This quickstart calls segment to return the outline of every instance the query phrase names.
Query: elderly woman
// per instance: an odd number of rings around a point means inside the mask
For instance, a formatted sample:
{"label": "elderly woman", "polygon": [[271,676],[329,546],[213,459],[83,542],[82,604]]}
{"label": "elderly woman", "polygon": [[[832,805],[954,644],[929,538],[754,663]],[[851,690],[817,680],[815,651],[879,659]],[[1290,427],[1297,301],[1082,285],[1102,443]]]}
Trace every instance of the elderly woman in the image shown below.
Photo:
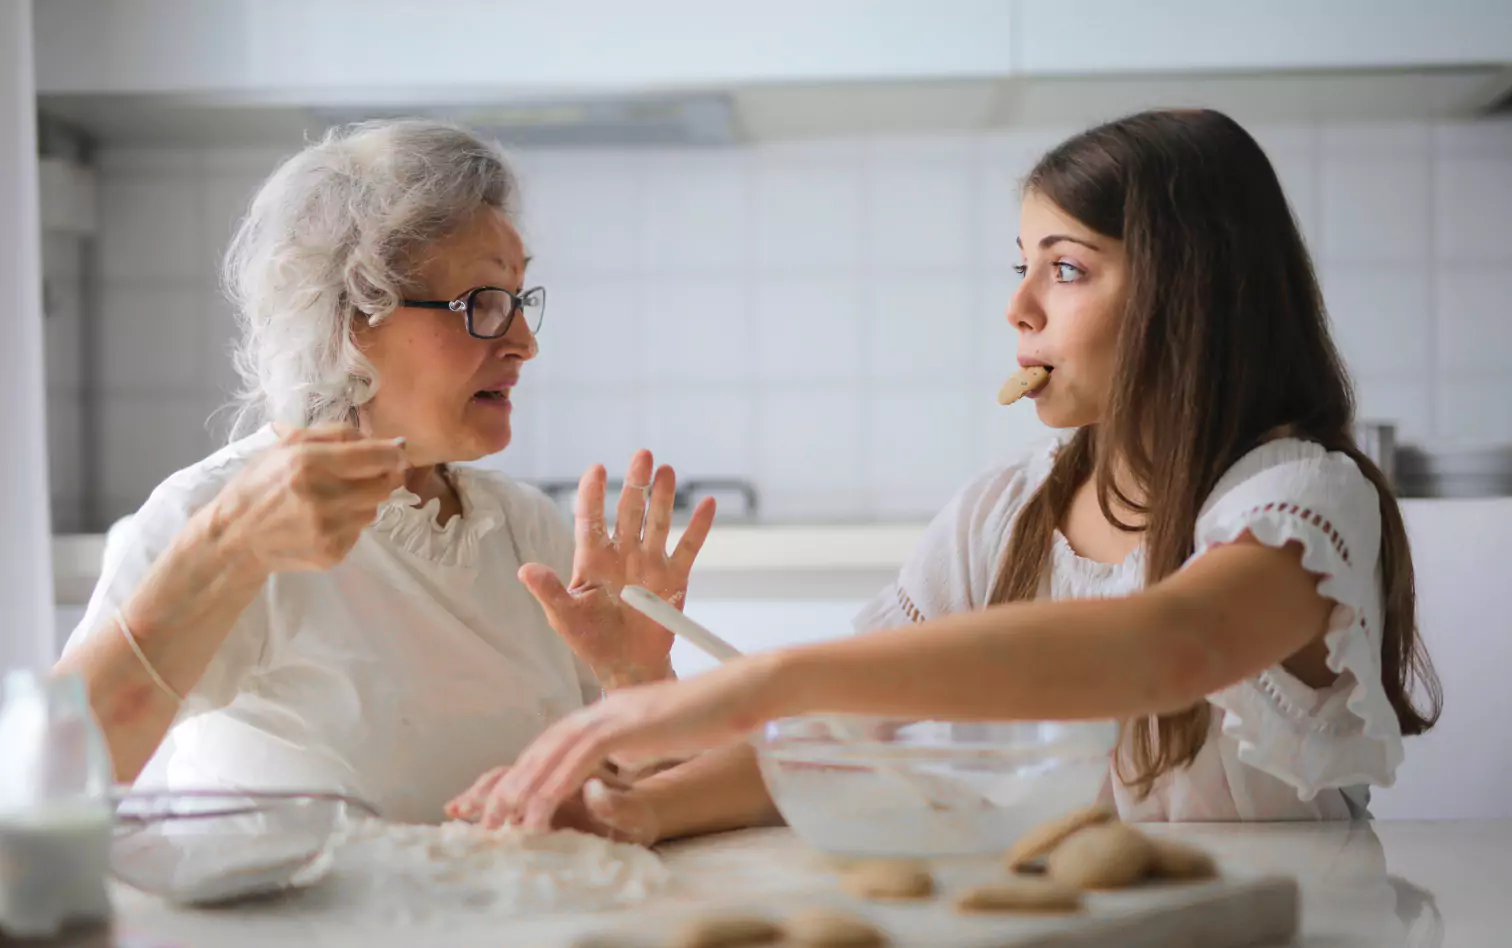
{"label": "elderly woman", "polygon": [[512,220],[517,183],[498,147],[444,124],[405,120],[334,132],[282,165],[259,192],[227,256],[227,275],[245,328],[237,363],[246,383],[239,429],[256,431],[165,481],[147,501],[108,560],[90,606],[56,669],[82,675],[121,781],[132,782],[172,732],[165,765],[169,786],[338,788],[364,796],[399,821],[439,821],[443,805],[486,768],[511,758],[548,724],[612,688],[670,676],[670,634],[622,607],[616,591],[636,582],[681,605],[690,569],[714,516],[711,504],[699,507],[675,552],[666,554],[675,475],[642,451],[631,459],[622,498],[612,534],[604,523],[605,470],[591,467],[579,487],[575,537],[543,494],[496,474],[454,465],[500,451],[511,442],[511,393],[536,348],[546,294],[525,284],[529,260]]}

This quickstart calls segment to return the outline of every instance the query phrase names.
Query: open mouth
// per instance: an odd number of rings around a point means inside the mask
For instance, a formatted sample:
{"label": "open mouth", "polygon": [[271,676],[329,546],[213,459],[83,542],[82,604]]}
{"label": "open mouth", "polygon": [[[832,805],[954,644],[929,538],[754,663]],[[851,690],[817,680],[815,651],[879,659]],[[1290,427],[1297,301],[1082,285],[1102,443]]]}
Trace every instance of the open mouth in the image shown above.
{"label": "open mouth", "polygon": [[473,399],[481,402],[495,404],[507,404],[509,401],[509,389],[486,389],[475,392]]}
{"label": "open mouth", "polygon": [[1035,398],[1043,392],[1045,388],[1049,385],[1054,372],[1054,368],[1050,366],[1041,366],[1045,372],[1044,380],[1037,385],[1026,392],[1026,396],[1030,398]]}

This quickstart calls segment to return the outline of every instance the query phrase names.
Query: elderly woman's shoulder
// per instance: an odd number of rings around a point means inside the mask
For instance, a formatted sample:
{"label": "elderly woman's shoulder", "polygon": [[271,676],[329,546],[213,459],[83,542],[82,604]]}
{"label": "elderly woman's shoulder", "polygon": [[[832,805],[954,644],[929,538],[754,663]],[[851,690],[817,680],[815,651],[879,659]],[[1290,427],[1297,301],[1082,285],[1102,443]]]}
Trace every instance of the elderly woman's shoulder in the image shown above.
{"label": "elderly woman's shoulder", "polygon": [[227,445],[209,456],[172,474],[157,486],[138,510],[121,518],[110,529],[107,544],[120,544],[129,537],[134,538],[150,549],[159,550],[165,547],[192,516],[216,497],[230,480],[235,477],[258,452],[275,443],[277,439],[270,429],[265,429]]}
{"label": "elderly woman's shoulder", "polygon": [[150,508],[165,505],[193,512],[215,498],[229,481],[235,477],[257,453],[277,443],[277,438],[271,428],[263,428],[248,436],[232,442],[207,457],[172,474],[158,486],[142,509],[141,514],[147,514]]}

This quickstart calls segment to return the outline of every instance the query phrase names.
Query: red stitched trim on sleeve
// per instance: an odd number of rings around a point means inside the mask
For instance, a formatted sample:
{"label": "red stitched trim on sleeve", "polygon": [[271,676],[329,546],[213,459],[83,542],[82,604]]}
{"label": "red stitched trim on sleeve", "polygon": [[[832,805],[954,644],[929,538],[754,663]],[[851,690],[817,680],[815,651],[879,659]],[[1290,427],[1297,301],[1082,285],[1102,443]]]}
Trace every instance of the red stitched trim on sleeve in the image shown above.
{"label": "red stitched trim on sleeve", "polygon": [[898,605],[905,615],[914,623],[921,623],[926,620],[921,612],[902,588],[898,586],[897,593]]}
{"label": "red stitched trim on sleeve", "polygon": [[1272,502],[1262,505],[1258,505],[1247,511],[1246,516],[1251,516],[1259,513],[1276,512],[1293,516],[1320,528],[1328,537],[1335,550],[1347,565],[1351,565],[1351,556],[1348,546],[1332,523],[1321,514],[1294,504],[1280,504]]}

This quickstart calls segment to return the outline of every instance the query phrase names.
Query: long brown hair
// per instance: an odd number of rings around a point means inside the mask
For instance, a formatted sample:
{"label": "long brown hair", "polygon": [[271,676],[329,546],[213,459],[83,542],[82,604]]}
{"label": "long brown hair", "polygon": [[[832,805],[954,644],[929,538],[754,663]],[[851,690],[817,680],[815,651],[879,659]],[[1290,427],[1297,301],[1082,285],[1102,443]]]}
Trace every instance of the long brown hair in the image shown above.
{"label": "long brown hair", "polygon": [[[1228,468],[1279,430],[1349,456],[1379,492],[1382,527],[1380,573],[1384,597],[1382,680],[1404,734],[1424,733],[1438,719],[1442,690],[1416,634],[1414,572],[1402,516],[1387,478],[1358,448],[1353,437],[1354,401],[1350,380],[1329,332],[1323,299],[1307,252],[1273,168],[1255,140],[1228,116],[1211,110],[1142,112],[1080,133],[1043,156],[1025,181],[1024,193],[1038,193],[1096,232],[1123,240],[1131,273],[1117,344],[1118,359],[1106,414],[1098,424],[1080,429],[1059,452],[1050,475],[1019,514],[991,597],[992,602],[1034,599],[1050,560],[1053,537],[1080,486],[1092,478],[1103,514],[1120,529],[1144,532],[1146,586],[1175,573],[1191,555],[1199,510]],[[1181,712],[1126,722],[1118,776],[1143,797],[1163,774],[1193,762],[1210,731],[1210,707],[1205,701]],[[1113,458],[1141,496],[1128,497],[1113,480]],[[1114,504],[1139,516],[1142,526],[1120,522]],[[1428,696],[1425,711],[1413,705],[1414,684]]]}

